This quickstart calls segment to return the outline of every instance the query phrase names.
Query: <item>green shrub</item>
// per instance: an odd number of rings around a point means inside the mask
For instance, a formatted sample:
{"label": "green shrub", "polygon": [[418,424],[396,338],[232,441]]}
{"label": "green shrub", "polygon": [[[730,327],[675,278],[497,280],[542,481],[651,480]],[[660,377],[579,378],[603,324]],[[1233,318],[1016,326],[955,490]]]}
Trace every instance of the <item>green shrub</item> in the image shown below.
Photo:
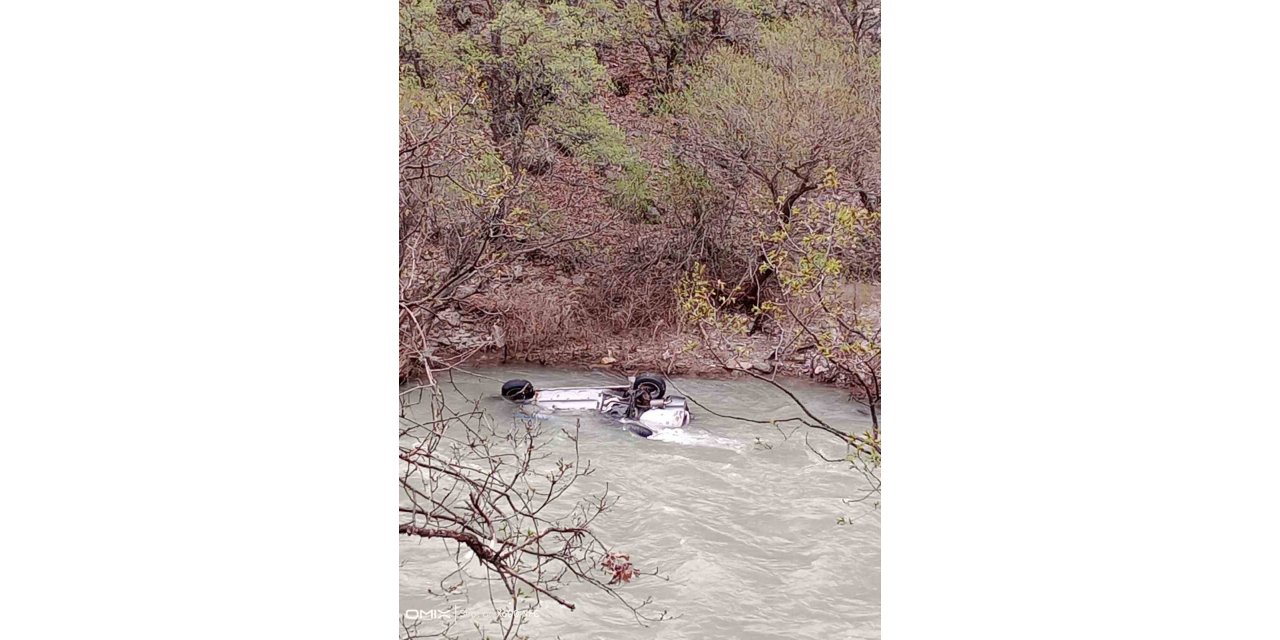
{"label": "green shrub", "polygon": [[643,161],[631,161],[626,164],[621,174],[612,182],[608,199],[610,205],[618,210],[631,215],[638,221],[649,223],[657,223],[660,218],[650,185],[651,177],[651,168]]}

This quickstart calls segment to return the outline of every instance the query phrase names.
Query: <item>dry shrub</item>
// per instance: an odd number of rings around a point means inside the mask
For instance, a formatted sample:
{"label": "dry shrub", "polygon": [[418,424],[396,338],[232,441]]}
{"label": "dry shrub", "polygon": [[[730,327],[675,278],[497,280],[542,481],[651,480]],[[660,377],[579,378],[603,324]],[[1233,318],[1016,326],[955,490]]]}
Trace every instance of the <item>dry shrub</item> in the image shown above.
{"label": "dry shrub", "polygon": [[472,304],[472,311],[491,317],[493,324],[502,328],[504,346],[506,353],[535,360],[545,353],[588,352],[599,334],[590,325],[590,318],[577,302],[577,294],[560,287],[552,290],[539,284],[519,285],[503,286],[477,298]]}
{"label": "dry shrub", "polygon": [[673,327],[675,319],[675,286],[691,265],[686,229],[664,226],[639,226],[629,230],[628,242],[610,248],[587,277],[589,294],[581,297],[583,311],[598,324],[599,330],[619,334],[653,334],[665,327]]}

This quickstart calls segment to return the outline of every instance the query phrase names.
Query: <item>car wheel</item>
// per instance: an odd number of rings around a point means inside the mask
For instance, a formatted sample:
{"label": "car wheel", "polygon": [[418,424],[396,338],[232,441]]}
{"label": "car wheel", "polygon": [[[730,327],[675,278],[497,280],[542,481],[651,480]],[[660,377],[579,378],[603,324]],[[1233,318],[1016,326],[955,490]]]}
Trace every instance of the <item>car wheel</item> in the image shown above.
{"label": "car wheel", "polygon": [[642,390],[647,392],[649,399],[653,400],[662,399],[665,395],[665,383],[662,378],[654,374],[639,374],[635,379],[632,388],[636,390]]}
{"label": "car wheel", "polygon": [[517,379],[507,381],[503,384],[501,392],[502,397],[514,402],[524,401],[533,398],[535,393],[532,383],[526,380]]}
{"label": "car wheel", "polygon": [[646,438],[653,436],[653,430],[643,425],[635,424],[628,424],[627,427],[633,434]]}

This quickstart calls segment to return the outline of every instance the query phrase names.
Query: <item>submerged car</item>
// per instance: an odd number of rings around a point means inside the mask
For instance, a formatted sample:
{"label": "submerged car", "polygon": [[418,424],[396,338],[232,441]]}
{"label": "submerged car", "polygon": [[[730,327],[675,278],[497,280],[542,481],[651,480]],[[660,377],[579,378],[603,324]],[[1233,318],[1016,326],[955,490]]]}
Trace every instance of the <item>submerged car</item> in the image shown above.
{"label": "submerged car", "polygon": [[691,418],[686,406],[686,398],[679,396],[666,396],[666,383],[661,377],[653,374],[641,374],[630,379],[629,385],[594,387],[535,388],[531,382],[521,379],[509,380],[502,385],[501,396],[517,404],[532,405],[540,409],[555,412],[597,412],[622,421],[632,432],[645,437],[650,437],[655,429],[683,427]]}

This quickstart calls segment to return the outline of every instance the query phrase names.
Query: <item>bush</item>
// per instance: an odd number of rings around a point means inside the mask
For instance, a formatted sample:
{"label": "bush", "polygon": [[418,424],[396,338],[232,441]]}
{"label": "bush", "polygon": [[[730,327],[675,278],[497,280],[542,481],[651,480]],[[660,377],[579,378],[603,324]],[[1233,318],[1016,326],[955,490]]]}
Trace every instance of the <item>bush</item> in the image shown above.
{"label": "bush", "polygon": [[641,161],[635,161],[627,164],[618,178],[614,180],[610,187],[609,204],[614,208],[631,216],[639,222],[650,223],[658,223],[660,218],[657,207],[649,186],[651,171],[648,165]]}
{"label": "bush", "polygon": [[830,27],[816,20],[799,19],[780,23],[764,32],[759,45],[750,55],[722,48],[709,56],[703,70],[684,92],[670,100],[674,111],[685,118],[683,144],[690,155],[699,158],[704,168],[728,183],[745,182],[756,185],[764,210],[779,212],[785,218],[799,198],[817,187],[825,171],[832,168],[856,189],[878,191],[879,115],[879,83],[877,62],[859,55],[852,45],[829,37]]}

